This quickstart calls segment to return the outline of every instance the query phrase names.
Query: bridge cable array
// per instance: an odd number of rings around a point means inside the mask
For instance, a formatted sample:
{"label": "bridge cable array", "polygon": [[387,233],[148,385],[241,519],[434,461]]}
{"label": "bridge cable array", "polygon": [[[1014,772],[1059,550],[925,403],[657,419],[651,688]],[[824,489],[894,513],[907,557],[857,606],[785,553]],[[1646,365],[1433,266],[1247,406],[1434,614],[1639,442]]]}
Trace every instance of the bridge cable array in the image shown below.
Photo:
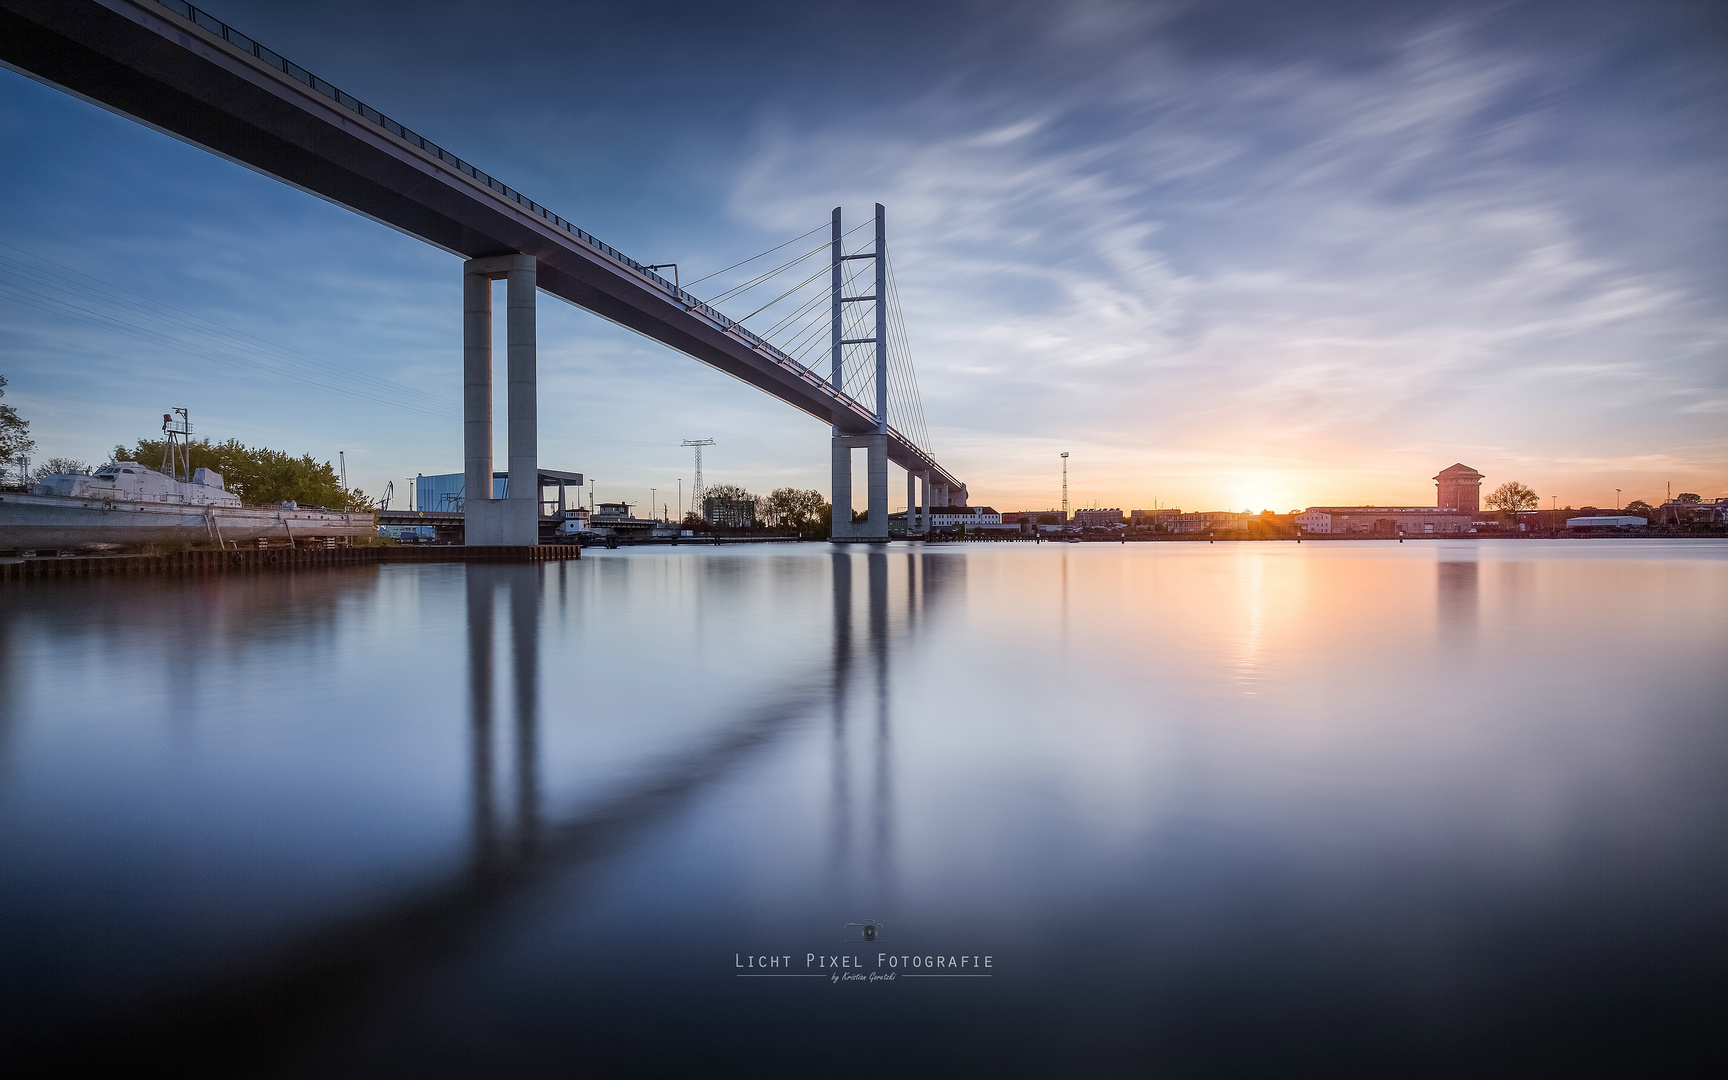
{"label": "bridge cable array", "polygon": [[[874,227],[874,219],[867,219],[842,235],[842,315],[842,339],[854,343],[842,346],[841,393],[873,412],[875,403],[875,304],[885,304],[888,422],[903,438],[933,458],[891,255],[884,252],[886,295],[871,301],[875,285],[874,234],[856,235]],[[753,303],[753,310],[735,320],[799,364],[829,381],[832,340],[831,243],[827,239],[766,270],[752,272],[704,302],[716,310],[731,302]],[[738,270],[828,229],[825,223],[740,262],[690,282],[692,286]]]}

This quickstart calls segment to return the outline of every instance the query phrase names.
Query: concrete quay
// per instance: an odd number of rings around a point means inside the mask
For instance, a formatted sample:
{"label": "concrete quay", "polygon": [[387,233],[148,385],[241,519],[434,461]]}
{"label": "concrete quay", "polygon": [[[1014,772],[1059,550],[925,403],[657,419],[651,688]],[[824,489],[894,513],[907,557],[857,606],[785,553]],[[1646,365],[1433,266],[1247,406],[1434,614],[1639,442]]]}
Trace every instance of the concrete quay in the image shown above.
{"label": "concrete quay", "polygon": [[34,580],[121,575],[310,569],[402,563],[526,563],[580,559],[580,548],[574,545],[530,545],[522,546],[456,546],[209,550],[191,550],[159,555],[74,556],[0,560],[0,583]]}

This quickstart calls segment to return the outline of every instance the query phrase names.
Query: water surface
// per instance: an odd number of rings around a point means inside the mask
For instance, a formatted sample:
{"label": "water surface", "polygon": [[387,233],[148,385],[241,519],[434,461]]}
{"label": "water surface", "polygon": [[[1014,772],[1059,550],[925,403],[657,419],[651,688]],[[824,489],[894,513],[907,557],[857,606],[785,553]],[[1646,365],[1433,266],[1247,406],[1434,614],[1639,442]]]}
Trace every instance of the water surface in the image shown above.
{"label": "water surface", "polygon": [[[0,591],[0,1061],[179,1062],[189,1075],[625,1075],[749,1066],[763,1072],[1195,1075],[1450,1075],[1516,1066],[1531,1073],[1621,1071],[1704,1037],[1728,1001],[1723,825],[1728,822],[1728,544],[1675,541],[900,546],[839,552],[822,545],[623,550],[545,566],[413,565],[250,576],[25,583]],[[874,920],[881,940],[848,944],[849,924]]]}

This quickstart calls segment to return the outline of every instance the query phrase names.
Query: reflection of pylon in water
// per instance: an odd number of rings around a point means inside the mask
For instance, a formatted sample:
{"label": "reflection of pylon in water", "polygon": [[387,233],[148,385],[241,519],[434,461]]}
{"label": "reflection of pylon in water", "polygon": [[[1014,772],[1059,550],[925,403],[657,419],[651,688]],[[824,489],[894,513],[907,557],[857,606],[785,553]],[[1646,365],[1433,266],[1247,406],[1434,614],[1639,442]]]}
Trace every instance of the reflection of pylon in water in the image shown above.
{"label": "reflection of pylon in water", "polygon": [[715,445],[715,441],[711,438],[699,440],[683,440],[682,446],[694,448],[694,478],[691,496],[691,510],[698,514],[703,514],[703,499],[705,486],[703,478],[702,455],[702,447]]}

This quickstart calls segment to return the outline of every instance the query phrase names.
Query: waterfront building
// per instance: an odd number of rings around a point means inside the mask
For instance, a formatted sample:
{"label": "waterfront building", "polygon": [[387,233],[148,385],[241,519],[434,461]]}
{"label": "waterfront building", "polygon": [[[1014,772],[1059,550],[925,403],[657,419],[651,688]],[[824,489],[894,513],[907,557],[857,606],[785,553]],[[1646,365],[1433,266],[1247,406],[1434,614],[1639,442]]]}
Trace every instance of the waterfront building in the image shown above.
{"label": "waterfront building", "polygon": [[969,528],[984,526],[998,526],[1003,524],[1001,514],[991,507],[985,506],[973,507],[931,507],[931,523],[933,527],[950,527],[963,525]]}
{"label": "waterfront building", "polygon": [[1030,534],[1039,532],[1060,533],[1066,525],[1066,515],[1060,510],[1051,509],[1013,512],[1002,512],[998,515],[1003,526],[1016,526],[1023,532]]}
{"label": "waterfront building", "polygon": [[1440,471],[1434,478],[1437,486],[1437,508],[1459,511],[1474,514],[1480,511],[1480,488],[1484,476],[1469,466],[1459,463]]}
{"label": "waterfront building", "polygon": [[1293,517],[1298,529],[1304,533],[1319,535],[1396,536],[1401,533],[1405,535],[1468,534],[1476,531],[1475,514],[1446,508],[1406,506],[1330,506],[1311,507]]}
{"label": "waterfront building", "polygon": [[[449,474],[423,475],[416,477],[414,510],[462,513],[465,505],[465,474],[459,472]],[[504,472],[494,472],[492,499],[504,499],[508,498],[508,474]]]}
{"label": "waterfront building", "polygon": [[[1003,514],[988,506],[954,506],[950,507],[931,507],[929,513],[929,526],[932,531],[952,533],[963,527],[969,532],[980,531],[1018,532],[1028,518],[1047,513],[1060,514],[1054,511],[1045,511]],[[906,512],[890,513],[889,519],[892,531],[898,535],[904,535]]]}
{"label": "waterfront building", "polygon": [[646,538],[656,525],[652,520],[636,518],[631,512],[632,504],[625,502],[604,502],[599,504],[586,523],[587,530],[602,536],[610,536],[622,538]]}
{"label": "waterfront building", "polygon": [[711,525],[728,528],[753,528],[757,523],[756,512],[758,508],[754,499],[745,499],[711,496],[704,499],[704,517]]}
{"label": "waterfront building", "polygon": [[1172,533],[1195,533],[1245,529],[1251,514],[1232,512],[1195,512],[1193,513],[1177,513],[1166,520],[1166,526]]}
{"label": "waterfront building", "polygon": [[1169,528],[1171,522],[1181,515],[1181,510],[1177,508],[1163,508],[1150,510],[1142,509],[1131,510],[1129,517],[1130,525],[1134,527],[1160,527]]}
{"label": "waterfront building", "polygon": [[1107,509],[1085,509],[1075,510],[1072,515],[1074,523],[1081,528],[1107,528],[1125,524],[1125,518],[1121,508],[1109,508]]}
{"label": "waterfront building", "polygon": [[1667,500],[1657,508],[1656,519],[1660,524],[1675,525],[1723,524],[1728,522],[1728,498],[1720,498],[1706,502],[1695,496],[1683,497]]}
{"label": "waterfront building", "polygon": [[1631,515],[1593,515],[1568,518],[1566,522],[1567,528],[1642,528],[1648,524],[1647,518]]}

